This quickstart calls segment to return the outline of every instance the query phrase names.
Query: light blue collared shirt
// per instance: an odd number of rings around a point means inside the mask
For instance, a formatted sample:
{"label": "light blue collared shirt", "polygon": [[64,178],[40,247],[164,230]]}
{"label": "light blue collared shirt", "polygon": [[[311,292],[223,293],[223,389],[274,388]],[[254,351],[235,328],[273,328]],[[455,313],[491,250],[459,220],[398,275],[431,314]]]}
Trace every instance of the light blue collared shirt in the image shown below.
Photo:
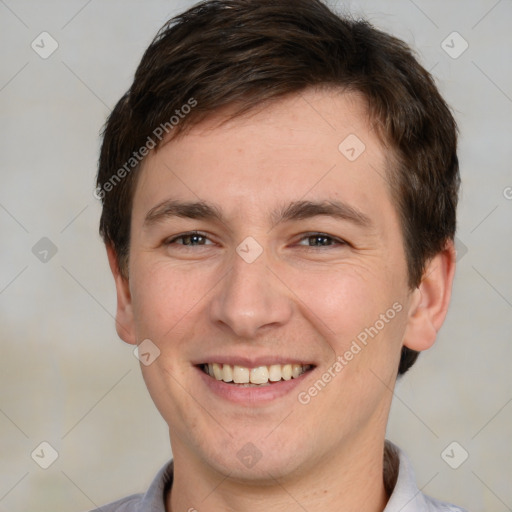
{"label": "light blue collared shirt", "polygon": [[[457,506],[439,501],[422,493],[417,486],[413,469],[408,457],[397,447],[390,442],[386,440],[386,450],[394,453],[395,457],[390,459],[399,465],[391,468],[394,473],[398,472],[395,484],[389,500],[383,512],[468,512]],[[165,512],[165,498],[172,485],[173,475],[173,461],[169,461],[159,472],[146,493],[133,495],[101,507],[90,512]]]}

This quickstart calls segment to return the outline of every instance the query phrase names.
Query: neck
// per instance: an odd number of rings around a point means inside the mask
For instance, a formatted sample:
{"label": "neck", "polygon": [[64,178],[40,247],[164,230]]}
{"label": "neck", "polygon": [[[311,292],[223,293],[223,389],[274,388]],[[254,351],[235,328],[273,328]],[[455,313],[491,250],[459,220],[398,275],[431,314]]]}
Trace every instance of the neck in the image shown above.
{"label": "neck", "polygon": [[389,497],[384,484],[383,471],[383,462],[384,442],[380,440],[376,441],[346,443],[340,450],[333,450],[332,454],[321,457],[315,464],[279,479],[269,476],[268,480],[255,482],[235,480],[218,472],[186,453],[181,453],[180,449],[174,450],[174,478],[171,492],[167,497],[167,512],[218,510],[244,512],[254,512],[264,510],[271,512],[282,512],[295,511],[301,508],[310,512],[336,512],[342,510],[348,512],[382,512]]}

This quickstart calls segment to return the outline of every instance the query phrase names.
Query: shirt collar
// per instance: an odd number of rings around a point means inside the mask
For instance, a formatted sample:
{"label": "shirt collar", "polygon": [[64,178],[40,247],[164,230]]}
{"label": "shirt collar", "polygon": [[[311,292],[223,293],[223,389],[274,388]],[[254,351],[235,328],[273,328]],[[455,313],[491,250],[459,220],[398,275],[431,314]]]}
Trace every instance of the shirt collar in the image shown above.
{"label": "shirt collar", "polygon": [[384,468],[388,468],[384,476],[385,481],[391,478],[394,478],[394,485],[391,486],[392,492],[385,508],[383,512],[411,512],[421,510],[425,510],[425,503],[424,496],[417,487],[415,476],[411,463],[403,451],[389,441],[386,441],[385,448],[385,457]]}
{"label": "shirt collar", "polygon": [[[384,453],[384,475],[385,485],[391,496],[383,512],[416,512],[420,510],[445,510],[447,509],[430,508],[429,503],[434,504],[435,500],[426,497],[418,488],[416,484],[414,472],[411,464],[405,453],[390,441],[386,441]],[[165,502],[166,496],[172,485],[173,475],[173,463],[171,459],[159,472],[140,502],[136,512],[165,512]],[[456,507],[447,510],[463,510]]]}
{"label": "shirt collar", "polygon": [[137,508],[137,512],[165,512],[165,506],[166,496],[172,485],[173,477],[173,462],[172,460],[159,471],[148,490],[144,495]]}

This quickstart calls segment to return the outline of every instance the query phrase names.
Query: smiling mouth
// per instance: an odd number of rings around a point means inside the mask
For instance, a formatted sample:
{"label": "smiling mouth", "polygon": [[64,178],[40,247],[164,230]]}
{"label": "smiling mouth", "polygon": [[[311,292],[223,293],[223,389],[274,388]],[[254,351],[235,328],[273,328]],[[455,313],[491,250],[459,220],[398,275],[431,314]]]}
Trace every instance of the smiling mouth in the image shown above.
{"label": "smiling mouth", "polygon": [[251,368],[235,365],[212,363],[206,363],[198,366],[202,371],[216,380],[235,385],[246,386],[260,386],[271,385],[279,382],[298,378],[305,373],[313,369],[314,365],[286,364],[278,364]]}

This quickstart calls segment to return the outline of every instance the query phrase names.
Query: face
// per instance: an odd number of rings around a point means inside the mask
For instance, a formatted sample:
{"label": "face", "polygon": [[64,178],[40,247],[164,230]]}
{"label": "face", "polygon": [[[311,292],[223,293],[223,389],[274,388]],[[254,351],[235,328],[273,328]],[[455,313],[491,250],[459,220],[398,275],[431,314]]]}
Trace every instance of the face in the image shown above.
{"label": "face", "polygon": [[408,289],[406,262],[398,216],[386,182],[386,153],[366,117],[363,101],[357,95],[331,91],[310,91],[274,103],[259,112],[219,125],[220,115],[196,126],[183,137],[170,142],[148,156],[139,177],[133,203],[128,281],[118,278],[118,320],[125,327],[122,337],[133,344],[149,339],[161,354],[150,364],[140,366],[154,402],[169,426],[174,456],[242,479],[299,474],[356,447],[383,439],[398,364],[415,297]]}

